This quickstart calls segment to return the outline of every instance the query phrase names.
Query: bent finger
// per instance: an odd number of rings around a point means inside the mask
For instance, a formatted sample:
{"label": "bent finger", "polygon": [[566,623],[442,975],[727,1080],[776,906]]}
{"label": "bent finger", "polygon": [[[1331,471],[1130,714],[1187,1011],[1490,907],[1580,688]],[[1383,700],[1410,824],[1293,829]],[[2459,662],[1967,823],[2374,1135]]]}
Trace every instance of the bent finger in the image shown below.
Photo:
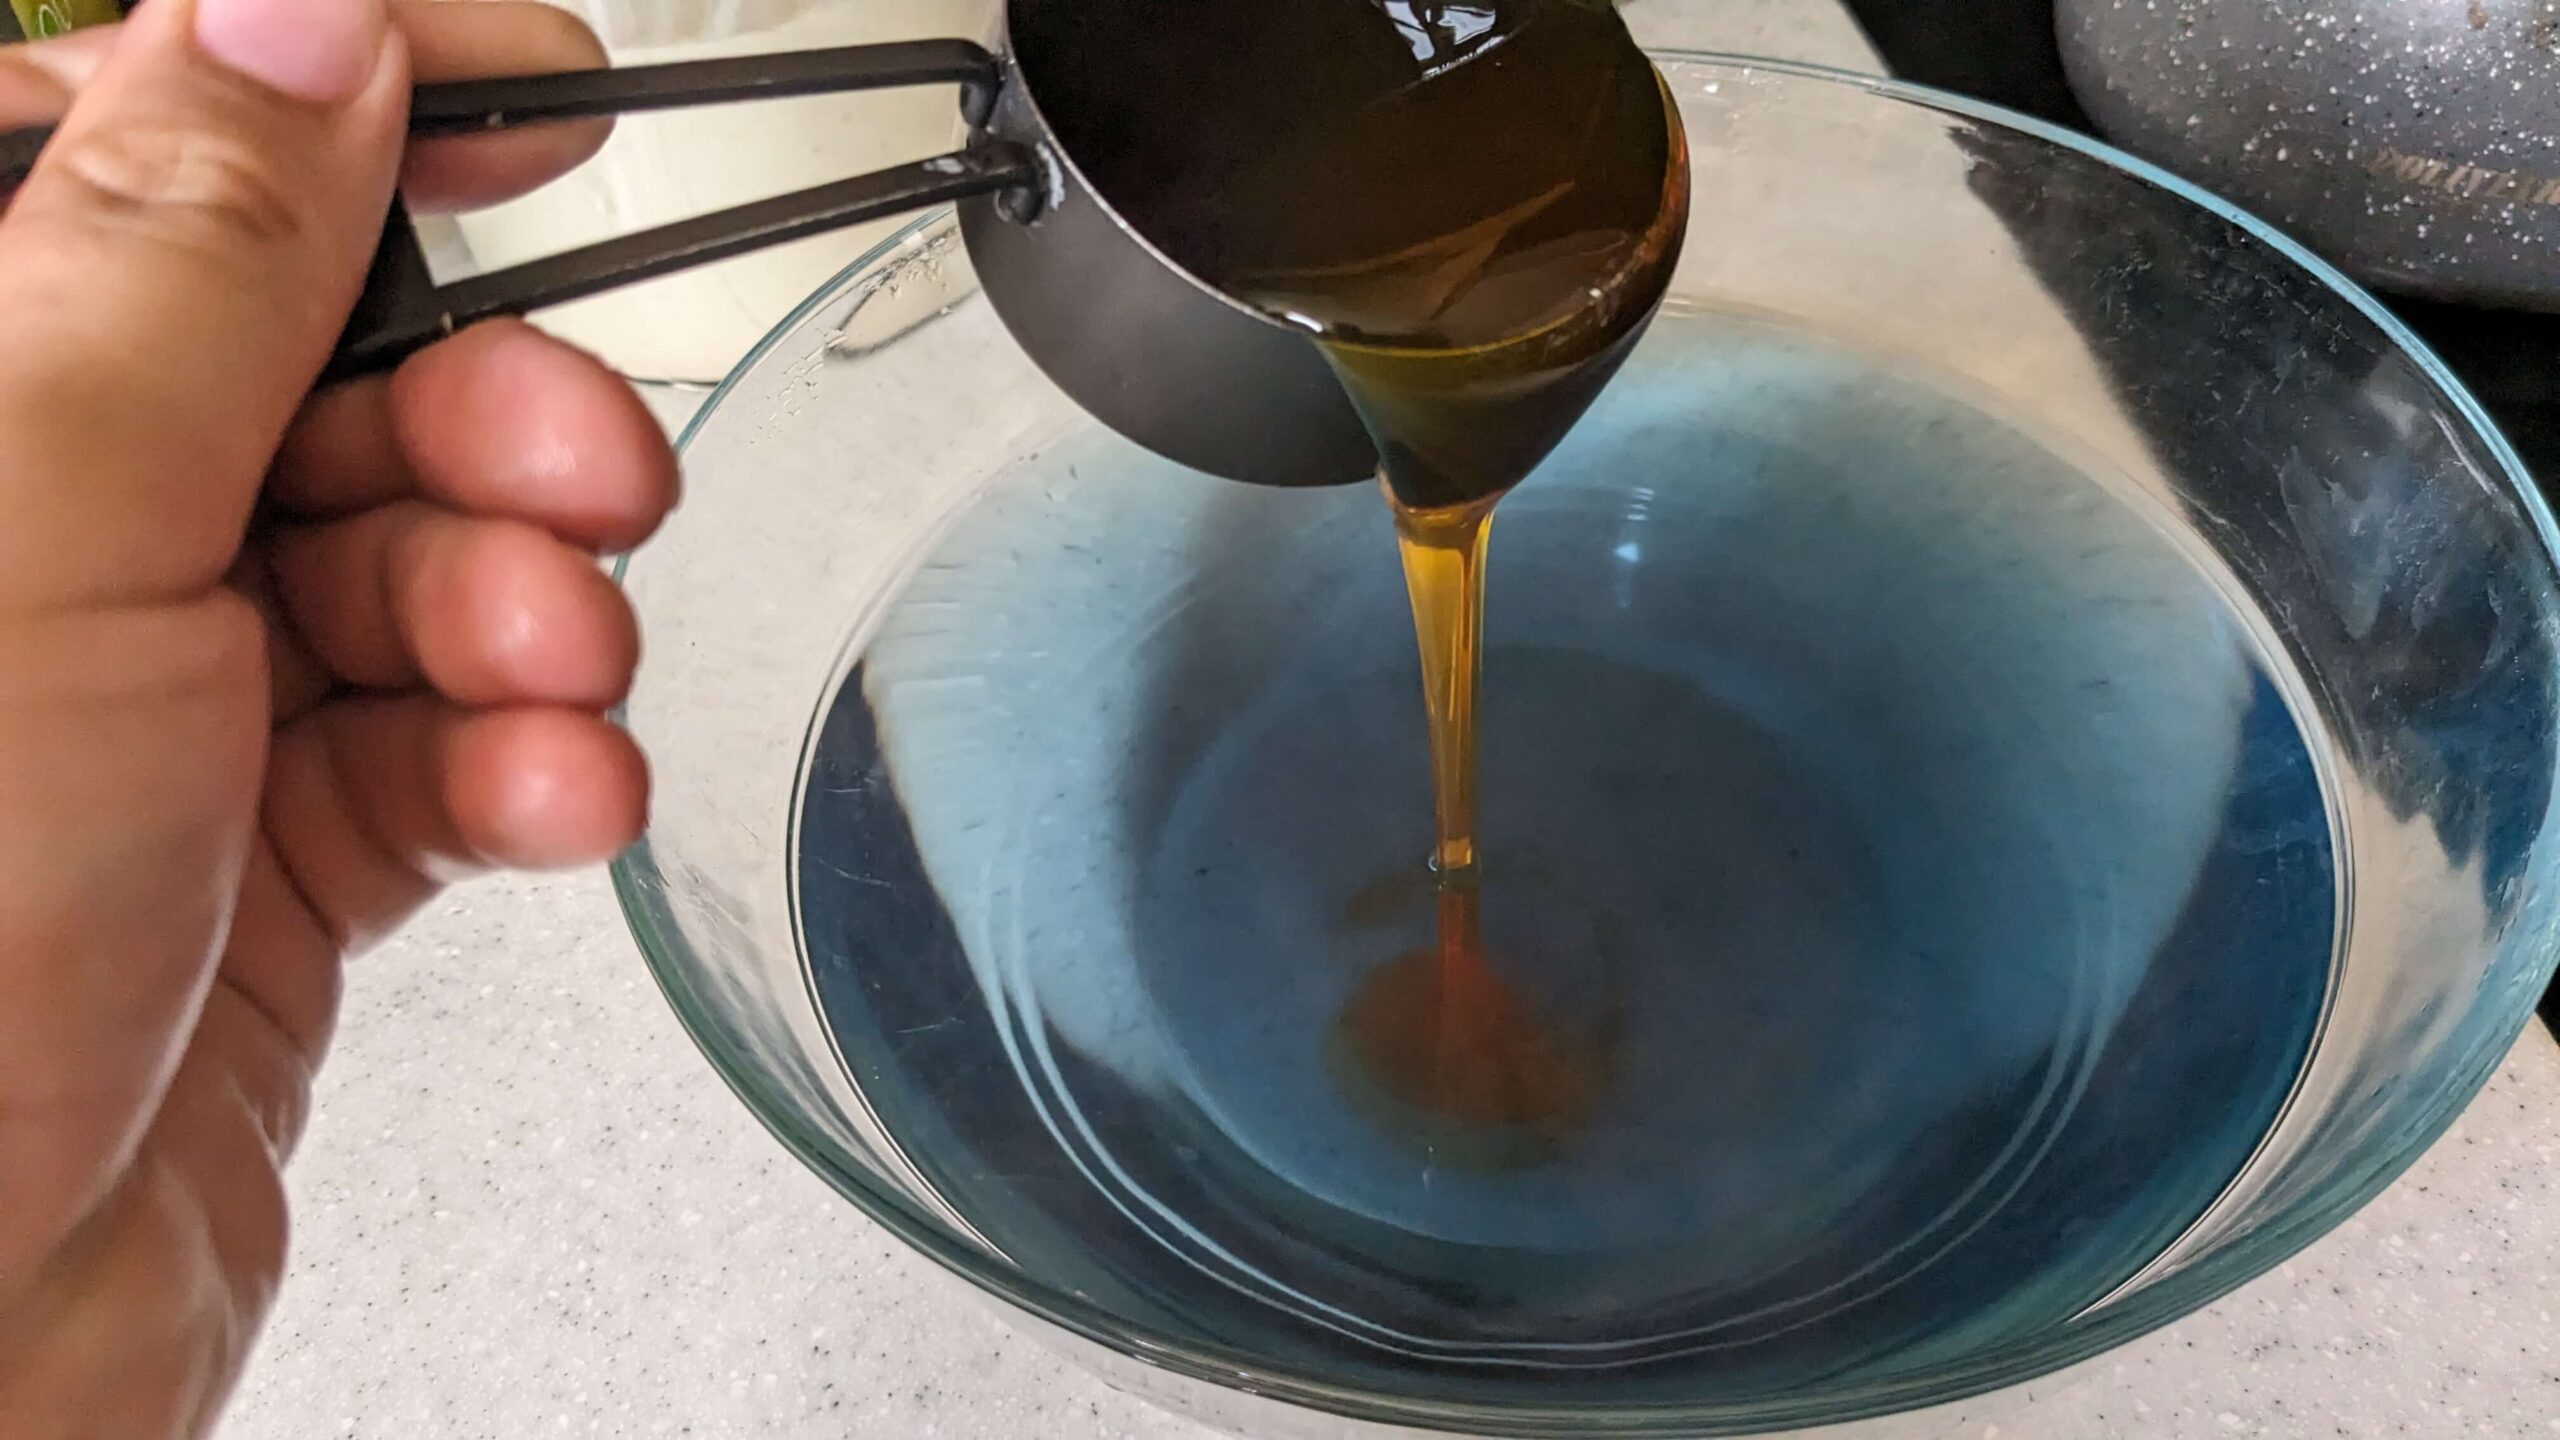
{"label": "bent finger", "polygon": [[538,528],[517,521],[467,517],[428,503],[404,502],[340,521],[283,530],[274,537],[271,564],[279,605],[304,645],[340,683],[383,690],[423,682],[457,703],[476,705],[543,703],[601,709],[618,701],[628,688],[638,657],[638,629],[625,596],[589,557]]}
{"label": "bent finger", "polygon": [[674,503],[679,482],[675,457],[662,429],[628,383],[596,359],[519,321],[501,320],[476,326],[420,352],[390,377],[367,377],[314,395],[287,436],[270,480],[269,497],[300,515],[341,517],[402,498],[426,498],[470,514],[525,520],[593,551],[628,550],[656,529]]}
{"label": "bent finger", "polygon": [[647,769],[629,735],[593,714],[546,708],[472,711],[416,695],[342,700],[324,705],[277,733],[270,763],[264,816],[266,833],[298,895],[342,948],[358,950],[402,920],[444,884],[489,868],[560,868],[607,859],[640,834],[647,802]]}

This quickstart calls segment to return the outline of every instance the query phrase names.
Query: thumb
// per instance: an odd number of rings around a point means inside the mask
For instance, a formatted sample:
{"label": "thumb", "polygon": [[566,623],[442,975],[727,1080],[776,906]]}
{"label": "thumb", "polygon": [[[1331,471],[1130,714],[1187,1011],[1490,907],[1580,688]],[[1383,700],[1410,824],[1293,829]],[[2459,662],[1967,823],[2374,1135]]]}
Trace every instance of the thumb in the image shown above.
{"label": "thumb", "polygon": [[0,223],[0,608],[144,603],[192,596],[217,582],[232,559],[270,457],[354,302],[389,204],[406,120],[408,59],[381,0],[149,0],[129,20]]}

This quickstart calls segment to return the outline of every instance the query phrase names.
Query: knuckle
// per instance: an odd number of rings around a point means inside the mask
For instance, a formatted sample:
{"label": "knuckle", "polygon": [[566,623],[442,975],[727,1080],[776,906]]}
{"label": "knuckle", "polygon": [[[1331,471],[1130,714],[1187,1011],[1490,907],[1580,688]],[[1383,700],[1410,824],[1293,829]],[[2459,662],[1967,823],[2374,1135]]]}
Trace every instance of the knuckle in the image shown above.
{"label": "knuckle", "polygon": [[293,244],[311,230],[307,207],[267,158],[243,137],[170,126],[139,125],[90,131],[46,157],[53,177],[68,186],[70,203],[105,223],[184,245],[279,247]]}

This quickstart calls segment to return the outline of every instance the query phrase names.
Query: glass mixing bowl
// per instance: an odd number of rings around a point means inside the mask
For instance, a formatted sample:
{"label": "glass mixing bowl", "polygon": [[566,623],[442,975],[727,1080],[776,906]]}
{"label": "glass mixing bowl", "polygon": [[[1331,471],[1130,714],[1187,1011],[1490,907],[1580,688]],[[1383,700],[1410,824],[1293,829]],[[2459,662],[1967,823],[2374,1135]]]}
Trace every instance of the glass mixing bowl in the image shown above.
{"label": "glass mixing bowl", "polygon": [[2552,970],[2556,592],[2552,520],[2506,444],[2417,340],[2327,266],[2246,216],[2111,150],[1948,95],[1783,64],[1664,54],[1696,166],[1696,210],[1667,306],[1617,383],[1496,524],[1486,705],[1488,922],[1562,1011],[1616,985],[1626,1117],[1598,1121],[1569,1165],[1414,1161],[1323,1073],[1328,1007],[1414,926],[1425,837],[1418,692],[1386,518],[1368,490],[1258,491],[1181,473],[1086,420],[1018,351],[980,298],[948,215],[924,217],[802,306],[732,376],[686,435],[686,506],[622,571],[651,645],[625,717],[656,763],[654,821],[614,877],[649,964],[713,1065],[785,1144],[882,1225],[1127,1385],[1251,1433],[1764,1434],[1885,1417],[2031,1380],[2187,1313],[2278,1263],[2377,1193],[2441,1131],[2507,1050]]}

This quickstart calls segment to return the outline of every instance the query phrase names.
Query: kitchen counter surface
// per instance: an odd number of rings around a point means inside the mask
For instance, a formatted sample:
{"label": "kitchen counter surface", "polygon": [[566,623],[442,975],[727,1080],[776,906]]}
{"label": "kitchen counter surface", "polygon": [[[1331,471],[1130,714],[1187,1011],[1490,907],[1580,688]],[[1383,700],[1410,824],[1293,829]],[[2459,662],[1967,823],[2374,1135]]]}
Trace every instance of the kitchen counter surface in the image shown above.
{"label": "kitchen counter surface", "polygon": [[[292,1271],[263,1347],[226,1421],[225,1434],[255,1440],[713,1436],[1195,1440],[1210,1433],[1108,1389],[1007,1328],[986,1303],[892,1243],[770,1140],[713,1076],[652,986],[599,874],[493,880],[465,888],[352,971],[340,1040],[292,1178],[298,1226]],[[2024,1412],[1959,1409],[1936,1416],[1940,1434],[1984,1440],[2111,1440],[2115,1437],[2560,1436],[2560,1049],[2537,1024],[2456,1128],[2376,1204],[2293,1262],[2196,1317],[2083,1367]],[[1629,0],[1629,17],[1647,41],[1872,67],[1854,28],[1824,0]]]}

